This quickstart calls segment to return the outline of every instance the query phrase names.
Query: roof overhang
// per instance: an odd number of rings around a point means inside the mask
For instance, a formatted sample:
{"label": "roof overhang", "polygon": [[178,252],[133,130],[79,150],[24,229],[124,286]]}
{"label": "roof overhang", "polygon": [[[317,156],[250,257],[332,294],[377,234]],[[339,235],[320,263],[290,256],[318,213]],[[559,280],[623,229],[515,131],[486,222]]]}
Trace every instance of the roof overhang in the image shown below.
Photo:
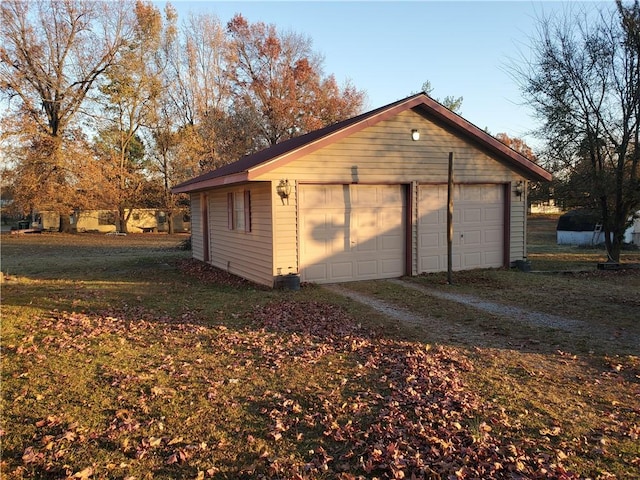
{"label": "roof overhang", "polygon": [[[274,169],[356,133],[409,109],[420,111],[424,116],[448,127],[476,144],[481,148],[506,162],[528,180],[539,181],[550,181],[552,177],[551,173],[501,142],[486,132],[445,107],[425,94],[421,93],[342,122],[287,141],[223,167],[209,174],[205,174],[178,185],[172,189],[172,193],[185,193],[196,192],[212,188],[252,181]],[[226,169],[231,170],[227,176],[223,173]]]}
{"label": "roof overhang", "polygon": [[422,103],[420,97],[412,97],[387,109],[382,109],[377,113],[373,114],[351,124],[312,141],[261,164],[257,165],[249,170],[249,180],[253,179],[260,175],[267,173],[275,168],[280,167],[294,160],[337,142],[366,128],[393,117],[401,112],[412,108]]}
{"label": "roof overhang", "polygon": [[488,133],[453,112],[431,98],[427,97],[425,104],[428,108],[421,108],[427,115],[432,117],[451,127],[455,130],[462,133],[468,138],[479,144],[487,150],[503,158],[505,158],[525,177],[530,180],[537,181],[552,181],[552,174],[545,169],[516,151],[504,144]]}
{"label": "roof overhang", "polygon": [[172,188],[171,190],[173,194],[197,192],[226,185],[231,185],[246,182],[249,180],[247,171],[230,175],[206,179],[199,181],[180,184]]}

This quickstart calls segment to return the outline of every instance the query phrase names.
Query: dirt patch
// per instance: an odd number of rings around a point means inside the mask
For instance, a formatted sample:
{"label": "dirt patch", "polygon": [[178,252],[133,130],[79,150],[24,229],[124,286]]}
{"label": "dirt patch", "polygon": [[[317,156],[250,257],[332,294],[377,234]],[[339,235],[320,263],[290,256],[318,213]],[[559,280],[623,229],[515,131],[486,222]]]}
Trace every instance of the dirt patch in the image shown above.
{"label": "dirt patch", "polygon": [[193,258],[179,260],[176,264],[177,268],[184,274],[197,278],[201,282],[211,284],[222,285],[235,288],[248,288],[266,290],[266,287],[254,283],[250,281],[222,270],[209,264]]}

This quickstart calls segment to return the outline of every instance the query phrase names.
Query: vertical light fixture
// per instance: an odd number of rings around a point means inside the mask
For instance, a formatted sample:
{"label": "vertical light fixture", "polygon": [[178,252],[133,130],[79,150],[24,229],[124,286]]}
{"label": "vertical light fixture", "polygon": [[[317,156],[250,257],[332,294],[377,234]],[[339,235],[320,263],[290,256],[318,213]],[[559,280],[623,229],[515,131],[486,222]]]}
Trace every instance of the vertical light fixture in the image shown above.
{"label": "vertical light fixture", "polygon": [[412,129],[411,132],[411,137],[413,141],[418,141],[420,138],[420,132],[416,129]]}
{"label": "vertical light fixture", "polygon": [[288,198],[291,192],[291,186],[288,181],[288,179],[281,179],[276,187],[276,191],[277,193],[281,198],[283,204],[284,206],[285,200],[286,198],[288,204]]}

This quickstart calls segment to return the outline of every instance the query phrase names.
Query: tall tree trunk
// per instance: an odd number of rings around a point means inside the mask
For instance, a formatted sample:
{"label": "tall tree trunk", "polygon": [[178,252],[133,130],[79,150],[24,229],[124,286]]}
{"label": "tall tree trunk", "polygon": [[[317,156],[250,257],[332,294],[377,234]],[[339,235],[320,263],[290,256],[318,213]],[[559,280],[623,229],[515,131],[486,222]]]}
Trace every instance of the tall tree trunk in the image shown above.
{"label": "tall tree trunk", "polygon": [[133,210],[129,209],[128,214],[124,206],[119,206],[117,211],[117,215],[116,224],[117,232],[122,233],[128,233],[127,223],[132,211]]}
{"label": "tall tree trunk", "polygon": [[616,248],[614,243],[615,237],[615,226],[610,214],[606,196],[600,197],[601,215],[603,228],[605,248],[607,253],[608,261],[619,262],[620,258],[620,247]]}
{"label": "tall tree trunk", "polygon": [[59,214],[60,220],[59,225],[59,231],[63,233],[71,233],[72,231],[70,217],[68,214],[61,213]]}
{"label": "tall tree trunk", "polygon": [[173,235],[174,231],[174,227],[173,222],[174,214],[173,212],[170,208],[167,212],[167,216],[168,228],[168,233]]}

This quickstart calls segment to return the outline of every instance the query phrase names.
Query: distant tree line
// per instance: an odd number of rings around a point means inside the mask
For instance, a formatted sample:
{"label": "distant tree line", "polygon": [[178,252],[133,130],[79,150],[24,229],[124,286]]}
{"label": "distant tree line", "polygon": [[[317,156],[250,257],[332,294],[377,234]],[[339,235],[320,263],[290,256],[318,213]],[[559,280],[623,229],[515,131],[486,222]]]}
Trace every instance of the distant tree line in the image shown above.
{"label": "distant tree line", "polygon": [[361,113],[366,95],[348,82],[341,87],[333,76],[323,73],[323,59],[312,50],[311,39],[292,32],[278,32],[273,24],[250,23],[239,13],[225,26],[211,13],[192,14],[180,22],[175,8],[168,3],[162,13],[152,2],[124,0],[98,2],[91,0],[37,1],[5,0],[0,5],[0,59],[1,131],[3,190],[11,189],[14,208],[25,214],[37,209],[58,211],[65,220],[74,209],[99,208],[117,211],[117,228],[124,231],[127,213],[134,207],[160,207],[168,213],[168,224],[181,199],[171,194],[170,186],[279,142]]}

